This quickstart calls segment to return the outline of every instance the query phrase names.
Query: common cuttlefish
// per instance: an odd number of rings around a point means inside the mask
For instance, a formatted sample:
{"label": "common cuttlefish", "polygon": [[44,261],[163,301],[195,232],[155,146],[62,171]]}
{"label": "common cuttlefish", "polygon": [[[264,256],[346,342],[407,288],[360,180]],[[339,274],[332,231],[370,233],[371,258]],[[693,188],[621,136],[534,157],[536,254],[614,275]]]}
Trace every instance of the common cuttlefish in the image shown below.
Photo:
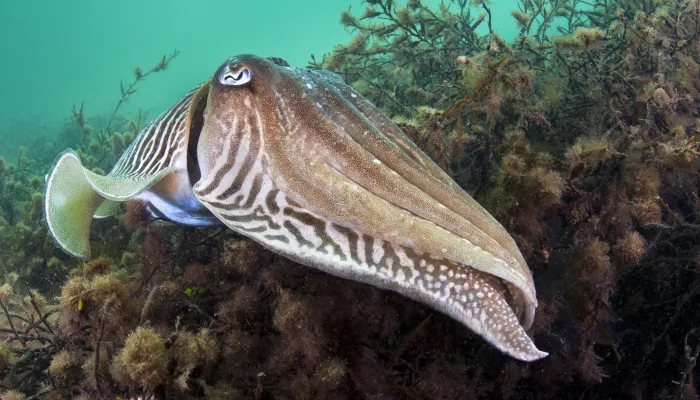
{"label": "common cuttlefish", "polygon": [[198,86],[141,131],[106,177],[84,169],[77,154],[69,149],[58,156],[46,180],[45,210],[48,229],[60,247],[76,257],[89,258],[91,220],[116,214],[120,202],[138,198],[148,203],[151,211],[164,218],[187,225],[222,224],[297,262],[335,275],[391,290],[428,305],[462,323],[503,352],[519,360],[532,361],[546,356],[525,332],[532,324],[537,303],[532,275],[516,244],[503,227],[428,157],[388,117],[334,73],[291,67],[281,59],[241,55],[228,59],[209,80]]}

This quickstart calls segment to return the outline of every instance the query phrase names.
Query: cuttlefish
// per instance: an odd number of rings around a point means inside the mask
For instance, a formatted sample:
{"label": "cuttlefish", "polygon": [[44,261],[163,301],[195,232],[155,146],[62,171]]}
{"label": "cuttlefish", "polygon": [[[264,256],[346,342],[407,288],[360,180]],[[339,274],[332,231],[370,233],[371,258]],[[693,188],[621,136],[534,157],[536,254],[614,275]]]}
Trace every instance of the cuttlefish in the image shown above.
{"label": "cuttlefish", "polygon": [[211,79],[197,87],[143,129],[105,177],[84,169],[77,154],[69,149],[59,155],[46,179],[45,211],[48,228],[60,247],[76,257],[89,258],[89,236],[92,219],[115,215],[121,201],[143,199],[154,214],[179,223],[200,226],[220,223],[294,261],[341,277],[388,289],[428,305],[457,320],[508,355],[524,361],[538,360],[548,354],[537,349],[526,331],[532,324],[537,303],[532,275],[517,246],[503,227],[428,157],[393,122],[335,73],[291,67],[281,59],[240,55],[223,62]]}

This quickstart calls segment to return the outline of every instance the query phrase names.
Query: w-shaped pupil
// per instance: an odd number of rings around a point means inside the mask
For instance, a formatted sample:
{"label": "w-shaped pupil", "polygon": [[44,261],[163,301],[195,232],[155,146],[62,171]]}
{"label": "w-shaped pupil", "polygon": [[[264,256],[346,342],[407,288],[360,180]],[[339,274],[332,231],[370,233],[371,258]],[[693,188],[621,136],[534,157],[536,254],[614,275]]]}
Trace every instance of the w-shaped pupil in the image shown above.
{"label": "w-shaped pupil", "polygon": [[243,71],[239,71],[237,75],[236,76],[228,74],[225,78],[227,80],[231,79],[235,81],[239,81],[243,76]]}

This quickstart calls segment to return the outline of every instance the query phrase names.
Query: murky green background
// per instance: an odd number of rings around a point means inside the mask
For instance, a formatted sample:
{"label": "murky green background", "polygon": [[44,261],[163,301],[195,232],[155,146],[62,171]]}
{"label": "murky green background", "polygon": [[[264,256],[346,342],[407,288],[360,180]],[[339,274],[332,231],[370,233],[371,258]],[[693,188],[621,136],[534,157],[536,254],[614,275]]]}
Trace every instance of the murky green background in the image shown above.
{"label": "murky green background", "polygon": [[[312,53],[319,57],[350,37],[339,23],[340,13],[350,7],[359,12],[363,6],[359,0],[308,0],[291,2],[286,0],[250,1],[181,1],[126,0],[117,2],[82,0],[48,2],[44,0],[0,1],[0,140],[0,155],[11,153],[30,136],[52,135],[65,118],[70,117],[72,105],[85,101],[85,112],[91,115],[110,112],[119,97],[119,80],[131,81],[136,65],[146,70],[153,66],[163,54],[178,48],[182,53],[172,62],[169,71],[151,76],[138,87],[138,92],[121,111],[126,116],[137,107],[144,108],[152,118],[196,84],[206,79],[225,58],[237,53],[281,56],[294,65],[306,65]],[[516,36],[515,23],[509,12],[516,6],[513,0],[495,0],[491,2],[497,32],[507,39]]]}

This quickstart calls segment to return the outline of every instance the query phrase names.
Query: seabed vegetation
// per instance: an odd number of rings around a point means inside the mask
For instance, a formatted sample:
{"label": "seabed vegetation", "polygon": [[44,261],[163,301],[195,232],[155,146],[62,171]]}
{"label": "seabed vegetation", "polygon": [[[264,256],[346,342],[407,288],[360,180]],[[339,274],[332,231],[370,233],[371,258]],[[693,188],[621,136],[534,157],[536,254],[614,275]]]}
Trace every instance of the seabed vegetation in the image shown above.
{"label": "seabed vegetation", "polygon": [[504,356],[455,321],[403,297],[297,265],[224,228],[188,228],[152,219],[141,202],[129,202],[116,219],[95,221],[92,236],[93,260],[83,263],[60,252],[46,231],[42,214],[43,176],[57,150],[73,146],[87,167],[102,173],[110,168],[147,119],[141,112],[126,119],[118,111],[150,74],[165,71],[178,52],[165,56],[148,72],[136,67],[132,83],[123,85],[113,114],[91,116],[78,106],[52,141],[37,142],[34,159],[23,149],[16,160],[0,160],[0,399],[131,398],[208,399],[566,399],[697,399],[697,359],[700,352],[700,156],[700,0],[520,0],[513,14],[521,34],[509,43],[497,36],[487,0],[452,0],[431,8],[419,1],[365,0],[366,10],[344,12],[339,20],[355,37],[320,59],[312,56],[308,67],[335,71],[388,114],[427,153],[506,227],[516,240],[534,274],[540,304],[531,334],[548,358],[527,364]]}

